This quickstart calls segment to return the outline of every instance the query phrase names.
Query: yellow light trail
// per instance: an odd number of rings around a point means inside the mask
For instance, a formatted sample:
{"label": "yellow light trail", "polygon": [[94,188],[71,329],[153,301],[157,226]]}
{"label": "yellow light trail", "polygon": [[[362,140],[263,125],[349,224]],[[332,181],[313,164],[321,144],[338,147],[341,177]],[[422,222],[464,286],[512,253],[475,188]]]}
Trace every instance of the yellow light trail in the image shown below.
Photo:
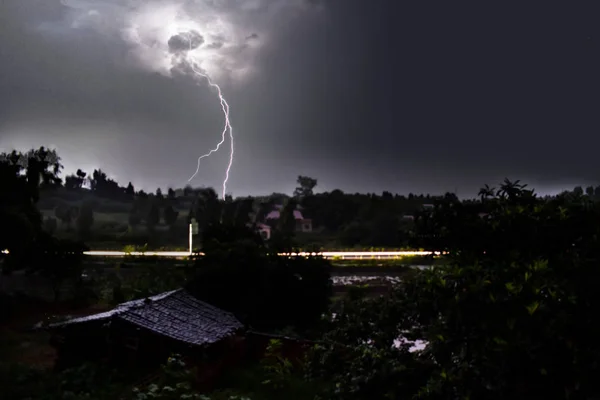
{"label": "yellow light trail", "polygon": [[[321,256],[327,259],[391,259],[409,256],[424,256],[433,255],[437,256],[448,253],[421,251],[392,251],[370,252],[325,252],[277,253],[281,257],[298,257]],[[84,251],[84,255],[96,257],[123,257],[127,256],[142,257],[182,258],[194,256],[204,256],[203,252],[177,251],[163,251],[161,252],[153,251],[142,252],[138,251],[132,252],[99,250],[93,250],[91,251]],[[9,254],[9,250],[4,250],[0,252],[4,254]]]}
{"label": "yellow light trail", "polygon": [[[441,255],[442,253],[438,252],[416,251],[396,251],[394,252],[321,252],[279,253],[278,256],[297,257],[306,257],[318,255],[328,259],[337,258],[345,259],[378,258],[384,258],[391,259],[399,257],[414,256]],[[203,252],[195,253],[187,251],[173,252],[134,252],[112,251],[87,251],[83,254],[90,256],[119,257],[126,256],[149,257],[167,257],[165,258],[189,257],[194,255],[203,256]]]}

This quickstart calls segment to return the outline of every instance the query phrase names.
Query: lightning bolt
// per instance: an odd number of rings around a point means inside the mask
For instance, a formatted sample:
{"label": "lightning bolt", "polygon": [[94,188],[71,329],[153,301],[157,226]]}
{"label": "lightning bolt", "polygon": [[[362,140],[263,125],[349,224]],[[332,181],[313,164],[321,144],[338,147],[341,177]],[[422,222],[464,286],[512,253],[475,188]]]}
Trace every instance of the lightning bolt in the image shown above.
{"label": "lightning bolt", "polygon": [[[189,183],[195,178],[199,171],[201,159],[208,157],[219,150],[220,146],[225,142],[228,131],[231,145],[230,150],[230,155],[225,178],[222,185],[222,198],[225,199],[227,186],[232,165],[233,165],[234,151],[234,142],[233,129],[230,122],[229,111],[229,106],[225,98],[219,85],[213,82],[210,76],[196,68],[194,60],[192,57],[190,65],[193,71],[196,75],[205,78],[211,88],[216,89],[224,116],[225,122],[220,141],[213,150],[212,148],[208,153],[202,155],[198,158],[196,171],[188,180]],[[190,52],[192,49],[192,44],[190,39]]]}

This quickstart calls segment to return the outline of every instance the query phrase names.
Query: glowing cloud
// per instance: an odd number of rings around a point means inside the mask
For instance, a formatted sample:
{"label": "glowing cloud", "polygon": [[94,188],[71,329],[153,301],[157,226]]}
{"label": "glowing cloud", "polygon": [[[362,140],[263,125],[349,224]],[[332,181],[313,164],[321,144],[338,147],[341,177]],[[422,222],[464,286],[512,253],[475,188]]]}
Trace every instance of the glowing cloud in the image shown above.
{"label": "glowing cloud", "polygon": [[69,11],[62,27],[44,25],[44,29],[93,29],[104,35],[111,35],[120,38],[130,45],[130,53],[136,63],[140,66],[169,76],[174,66],[173,53],[188,46],[188,34],[193,33],[193,55],[199,67],[216,81],[230,80],[236,82],[247,80],[256,70],[255,61],[261,48],[267,44],[273,33],[268,29],[276,22],[297,16],[299,10],[316,9],[306,0],[88,0],[60,0]]}

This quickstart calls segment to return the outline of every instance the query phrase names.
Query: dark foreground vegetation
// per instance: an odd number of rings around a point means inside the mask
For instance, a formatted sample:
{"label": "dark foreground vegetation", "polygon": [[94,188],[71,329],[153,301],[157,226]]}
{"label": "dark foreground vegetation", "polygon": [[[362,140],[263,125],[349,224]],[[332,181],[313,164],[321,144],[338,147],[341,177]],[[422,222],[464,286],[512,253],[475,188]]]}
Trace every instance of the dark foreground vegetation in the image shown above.
{"label": "dark foreground vegetation", "polygon": [[[497,190],[487,187],[481,191],[479,200],[462,202],[452,195],[434,200],[433,207],[418,211],[408,239],[411,246],[449,252],[444,264],[406,274],[385,296],[367,296],[359,287],[332,301],[331,265],[321,258],[287,258],[272,256],[275,251],[295,246],[292,234],[267,243],[236,213],[209,214],[201,233],[202,250],[207,254],[185,267],[168,266],[152,267],[127,284],[122,270],[82,276],[82,243],[54,237],[46,228],[36,206],[42,185],[51,185],[56,176],[52,162],[37,154],[23,167],[13,160],[0,162],[0,200],[0,248],[10,250],[3,257],[2,275],[25,273],[49,283],[55,295],[49,303],[8,293],[1,296],[0,394],[2,399],[349,399],[594,399],[599,397],[600,317],[597,291],[600,238],[600,205],[593,191],[578,190],[543,199],[518,182],[505,181]],[[247,349],[244,357],[206,382],[208,371],[197,366],[203,363],[189,354],[173,354],[150,372],[132,359],[124,365],[105,360],[55,368],[56,355],[47,344],[52,336],[51,323],[71,315],[92,314],[133,298],[143,298],[181,287],[200,300],[232,313],[245,327],[239,334]],[[267,338],[267,348],[249,357],[252,340],[257,337]],[[69,292],[57,290],[69,284]]]}

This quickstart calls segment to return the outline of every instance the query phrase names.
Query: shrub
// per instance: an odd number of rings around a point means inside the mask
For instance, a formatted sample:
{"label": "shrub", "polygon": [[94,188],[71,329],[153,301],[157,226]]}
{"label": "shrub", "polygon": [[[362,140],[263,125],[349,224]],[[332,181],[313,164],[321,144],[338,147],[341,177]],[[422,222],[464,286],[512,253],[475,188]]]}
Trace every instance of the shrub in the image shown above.
{"label": "shrub", "polygon": [[308,327],[320,319],[321,314],[327,309],[332,292],[332,283],[330,277],[330,263],[321,257],[281,257],[269,254],[264,247],[256,244],[256,240],[261,241],[259,236],[231,242],[225,241],[226,236],[224,232],[220,240],[209,241],[203,250],[206,255],[197,259],[195,273],[187,287],[190,291],[203,300],[229,311],[233,312],[250,325],[264,329],[278,329],[289,325],[303,329]]}

